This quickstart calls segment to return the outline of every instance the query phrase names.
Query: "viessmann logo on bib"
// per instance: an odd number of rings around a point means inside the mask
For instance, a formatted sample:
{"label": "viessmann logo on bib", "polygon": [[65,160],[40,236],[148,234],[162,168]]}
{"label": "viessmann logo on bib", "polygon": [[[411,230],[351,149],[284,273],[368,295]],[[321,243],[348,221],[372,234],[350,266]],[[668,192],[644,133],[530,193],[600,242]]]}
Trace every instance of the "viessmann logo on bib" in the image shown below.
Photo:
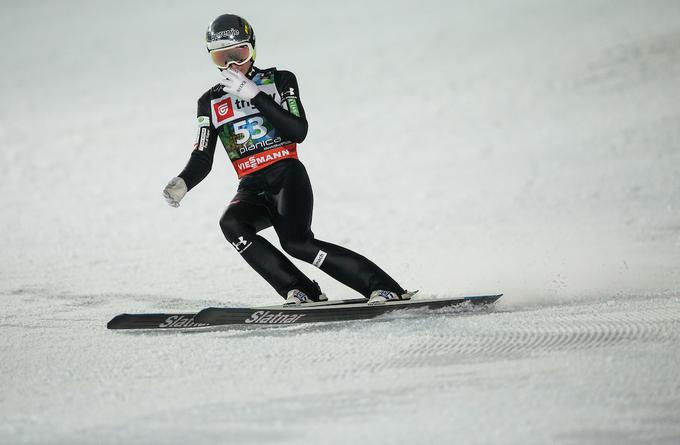
{"label": "viessmann logo on bib", "polygon": [[230,118],[234,116],[234,110],[231,97],[227,97],[223,99],[212,103],[212,108],[214,120],[214,126],[216,127],[220,125],[226,121]]}

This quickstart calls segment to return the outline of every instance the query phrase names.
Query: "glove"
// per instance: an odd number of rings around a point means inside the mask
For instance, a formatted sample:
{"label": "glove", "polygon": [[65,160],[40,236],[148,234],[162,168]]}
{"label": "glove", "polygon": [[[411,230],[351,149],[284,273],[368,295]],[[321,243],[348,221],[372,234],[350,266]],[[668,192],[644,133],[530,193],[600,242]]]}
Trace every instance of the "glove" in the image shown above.
{"label": "glove", "polygon": [[187,185],[183,179],[179,177],[173,177],[166,186],[163,191],[163,195],[168,204],[173,207],[179,207],[179,203],[188,191]]}
{"label": "glove", "polygon": [[220,83],[223,87],[223,91],[234,95],[244,100],[249,101],[253,99],[260,91],[253,81],[249,79],[241,72],[229,68],[220,72],[224,78]]}

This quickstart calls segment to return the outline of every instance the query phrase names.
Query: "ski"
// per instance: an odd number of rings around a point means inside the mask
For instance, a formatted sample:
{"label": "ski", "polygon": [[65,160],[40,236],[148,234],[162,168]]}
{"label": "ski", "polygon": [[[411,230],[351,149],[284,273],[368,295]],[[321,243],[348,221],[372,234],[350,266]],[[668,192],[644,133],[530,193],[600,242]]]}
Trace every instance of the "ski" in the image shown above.
{"label": "ski", "polygon": [[208,308],[201,311],[195,316],[195,321],[199,323],[206,323],[211,326],[234,325],[282,325],[296,323],[305,323],[343,321],[375,318],[380,315],[397,310],[422,308],[437,309],[465,304],[480,305],[493,303],[500,298],[502,294],[475,296],[457,298],[389,301],[381,304],[368,305],[364,299],[359,302],[352,302],[346,301],[339,304],[326,304],[291,306],[280,305],[256,308]]}
{"label": "ski", "polygon": [[[146,314],[122,314],[118,315],[108,322],[107,329],[184,329],[210,326],[208,323],[197,323],[194,319],[196,313],[150,313]],[[329,305],[327,306],[365,302],[366,298],[355,298],[357,299],[334,300],[319,302],[309,303],[304,306],[308,307],[313,307],[321,305]],[[254,311],[258,308],[252,308]]]}
{"label": "ski", "polygon": [[343,321],[375,318],[383,314],[397,310],[422,308],[431,309],[438,309],[466,304],[477,305],[491,304],[500,298],[502,294],[473,296],[455,298],[388,301],[382,304],[368,305],[364,298],[318,302],[301,305],[279,305],[243,308],[208,308],[196,313],[185,313],[175,314],[161,313],[139,314],[122,314],[115,317],[107,324],[107,329],[188,329],[230,325],[247,327],[274,326],[303,323]]}

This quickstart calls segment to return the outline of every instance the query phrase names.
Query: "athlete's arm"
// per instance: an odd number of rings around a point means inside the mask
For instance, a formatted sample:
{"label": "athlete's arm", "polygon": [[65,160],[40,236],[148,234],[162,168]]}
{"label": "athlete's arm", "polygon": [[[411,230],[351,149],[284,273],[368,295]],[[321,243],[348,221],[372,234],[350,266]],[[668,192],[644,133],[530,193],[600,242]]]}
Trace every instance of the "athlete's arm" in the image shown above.
{"label": "athlete's arm", "polygon": [[281,98],[281,104],[277,104],[275,100],[264,92],[259,93],[250,101],[283,136],[294,142],[299,143],[303,141],[307,135],[308,125],[304,109],[300,100],[297,81],[293,73],[286,71],[276,71],[275,79]]}
{"label": "athlete's arm", "polygon": [[178,176],[184,180],[187,186],[188,190],[190,190],[203,180],[207,176],[211,170],[213,162],[215,148],[218,135],[217,131],[213,126],[211,121],[210,104],[210,95],[208,91],[198,100],[198,109],[197,113],[199,126],[197,136],[192,153],[188,162],[183,170]]}

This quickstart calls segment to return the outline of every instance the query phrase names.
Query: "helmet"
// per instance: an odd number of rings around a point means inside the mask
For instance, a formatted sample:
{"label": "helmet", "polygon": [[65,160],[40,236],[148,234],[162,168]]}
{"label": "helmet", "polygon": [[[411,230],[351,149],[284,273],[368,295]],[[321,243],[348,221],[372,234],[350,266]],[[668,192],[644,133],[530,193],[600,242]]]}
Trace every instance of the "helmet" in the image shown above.
{"label": "helmet", "polygon": [[[247,46],[249,50],[248,58],[243,63],[249,60],[255,61],[255,35],[253,29],[246,20],[236,15],[228,14],[217,16],[210,24],[206,32],[206,46],[208,51],[213,55],[213,52],[221,52],[227,48]],[[213,56],[213,60],[219,65],[217,58]]]}

